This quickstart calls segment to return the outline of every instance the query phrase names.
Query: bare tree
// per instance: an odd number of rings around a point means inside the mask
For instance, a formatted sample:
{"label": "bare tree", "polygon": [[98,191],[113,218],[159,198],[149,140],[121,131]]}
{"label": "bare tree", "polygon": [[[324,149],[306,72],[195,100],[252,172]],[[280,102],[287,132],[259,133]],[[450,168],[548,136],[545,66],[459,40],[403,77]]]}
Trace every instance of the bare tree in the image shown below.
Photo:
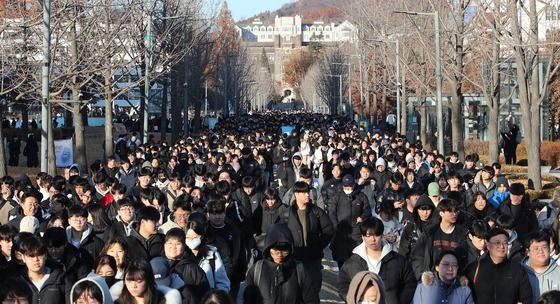
{"label": "bare tree", "polygon": [[328,105],[331,115],[335,115],[341,113],[342,109],[339,108],[343,103],[342,99],[346,88],[347,71],[344,65],[346,61],[344,54],[338,49],[333,50],[333,51],[326,53],[320,64],[320,70],[316,79],[317,93],[321,100]]}

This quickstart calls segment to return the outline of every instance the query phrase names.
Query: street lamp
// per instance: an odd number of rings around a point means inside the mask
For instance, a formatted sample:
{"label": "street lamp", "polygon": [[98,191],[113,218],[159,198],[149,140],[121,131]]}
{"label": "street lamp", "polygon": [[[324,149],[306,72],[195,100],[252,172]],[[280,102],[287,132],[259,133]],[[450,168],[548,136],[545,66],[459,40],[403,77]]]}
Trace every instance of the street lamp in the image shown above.
{"label": "street lamp", "polygon": [[445,155],[444,147],[443,128],[443,117],[442,94],[442,83],[441,62],[441,58],[439,20],[439,15],[438,11],[430,12],[432,13],[426,12],[402,11],[394,11],[394,13],[400,14],[404,14],[414,16],[434,16],[435,47],[436,71],[437,97],[436,108],[438,136],[437,146],[439,153]]}
{"label": "street lamp", "polygon": [[338,114],[339,110],[339,106],[341,105],[342,97],[342,75],[336,75],[328,74],[325,76],[332,77],[338,77],[339,79],[339,98],[337,107],[335,115],[336,114]]}

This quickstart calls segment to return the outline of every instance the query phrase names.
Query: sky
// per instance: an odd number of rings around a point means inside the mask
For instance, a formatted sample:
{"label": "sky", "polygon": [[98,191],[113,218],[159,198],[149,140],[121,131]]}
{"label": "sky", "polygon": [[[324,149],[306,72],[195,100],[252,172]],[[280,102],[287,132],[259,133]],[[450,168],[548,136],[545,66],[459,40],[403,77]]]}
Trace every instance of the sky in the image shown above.
{"label": "sky", "polygon": [[272,11],[278,9],[283,5],[287,3],[292,2],[291,0],[228,0],[228,6],[232,13],[233,17],[235,21],[246,18],[250,17],[256,14],[267,10]]}

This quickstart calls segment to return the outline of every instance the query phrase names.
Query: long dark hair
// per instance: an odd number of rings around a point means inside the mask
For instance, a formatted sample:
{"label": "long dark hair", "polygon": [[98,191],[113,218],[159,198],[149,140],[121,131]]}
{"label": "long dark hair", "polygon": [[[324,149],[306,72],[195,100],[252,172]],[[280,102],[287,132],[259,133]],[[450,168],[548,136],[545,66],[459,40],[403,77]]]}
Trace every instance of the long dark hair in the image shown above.
{"label": "long dark hair", "polygon": [[97,233],[101,233],[107,230],[111,224],[111,222],[108,216],[101,205],[95,204],[91,204],[86,207],[86,208],[91,216],[92,216],[93,222],[92,220],[93,231]]}
{"label": "long dark hair", "polygon": [[148,261],[142,260],[133,260],[126,269],[124,278],[125,282],[122,292],[119,298],[118,297],[118,302],[124,304],[129,304],[135,303],[134,295],[133,297],[127,289],[126,282],[128,280],[134,280],[138,281],[143,280],[146,284],[146,289],[143,294],[145,304],[146,303],[154,303],[154,300],[161,296],[160,292],[157,290],[154,275],[151,266]]}
{"label": "long dark hair", "polygon": [[198,257],[205,257],[208,252],[206,233],[208,225],[205,214],[200,213],[194,213],[189,216],[189,219],[185,228],[186,233],[190,228],[197,234],[201,236],[201,244],[198,248]]}
{"label": "long dark hair", "polygon": [[107,252],[110,248],[112,246],[116,244],[120,245],[124,252],[124,256],[123,256],[121,268],[126,268],[128,265],[129,261],[129,253],[128,246],[125,239],[121,237],[116,237],[118,238],[113,238],[106,242],[100,254],[103,255],[108,255]]}

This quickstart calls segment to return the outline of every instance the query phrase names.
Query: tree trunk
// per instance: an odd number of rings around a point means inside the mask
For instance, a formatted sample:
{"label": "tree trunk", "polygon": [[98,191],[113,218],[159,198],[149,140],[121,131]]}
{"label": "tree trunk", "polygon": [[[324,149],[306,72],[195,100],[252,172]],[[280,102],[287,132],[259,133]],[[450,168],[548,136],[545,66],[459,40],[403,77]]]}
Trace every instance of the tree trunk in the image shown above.
{"label": "tree trunk", "polygon": [[171,120],[172,138],[172,142],[175,143],[179,139],[179,135],[181,131],[181,111],[182,107],[180,89],[181,78],[179,74],[175,68],[172,75],[171,91],[172,95],[171,100]]}
{"label": "tree trunk", "polygon": [[[385,67],[383,71],[383,83],[382,96],[381,115],[382,119],[385,120],[386,116],[387,96],[387,91],[388,75],[386,67]],[[377,112],[376,110],[376,114],[377,116]],[[383,120],[381,123],[383,124]]]}
{"label": "tree trunk", "polygon": [[530,21],[530,28],[527,34],[527,43],[523,42],[518,16],[518,5],[516,1],[509,2],[509,10],[511,18],[513,22],[514,56],[517,67],[517,72],[519,95],[523,129],[528,158],[528,172],[529,188],[540,190],[542,189],[542,185],[540,165],[540,100],[539,98],[540,94],[538,68],[539,60],[538,43],[538,24],[535,0],[530,0],[528,6],[529,8],[528,13]]}
{"label": "tree trunk", "polygon": [[54,137],[52,125],[52,117],[53,119],[52,111],[52,107],[49,103],[48,109],[47,130],[48,157],[47,160],[47,173],[52,176],[56,176],[56,161],[54,145]]}
{"label": "tree trunk", "polygon": [[402,69],[401,74],[401,81],[400,79],[401,84],[400,88],[402,93],[401,96],[401,107],[400,105],[401,113],[401,134],[404,134],[408,139],[407,134],[407,126],[408,110],[407,106],[408,102],[408,97],[406,83],[406,69]]}
{"label": "tree trunk", "polygon": [[160,123],[160,140],[163,141],[166,139],[167,128],[168,124],[168,111],[167,107],[168,97],[169,81],[164,79],[163,83],[162,102],[162,109]]}
{"label": "tree trunk", "polygon": [[113,102],[111,76],[111,70],[107,69],[104,73],[104,87],[105,109],[105,125],[104,129],[105,137],[105,141],[104,145],[105,149],[105,157],[107,158],[112,155],[114,150],[113,127],[113,112],[112,114],[113,106],[112,108]]}
{"label": "tree trunk", "polygon": [[[6,159],[5,150],[4,141],[3,127],[3,123],[0,118],[0,177],[6,176],[8,174],[7,167],[7,163]],[[3,114],[3,110],[1,104],[0,106],[0,117],[4,117]]]}
{"label": "tree trunk", "polygon": [[21,109],[22,113],[22,129],[27,130],[28,130],[29,124],[29,113],[27,105],[29,104],[27,100],[25,100],[25,102]]}
{"label": "tree trunk", "polygon": [[378,110],[378,102],[377,93],[374,93],[373,96],[373,107],[371,115],[372,115],[374,123],[375,124],[379,127]]}
{"label": "tree trunk", "polygon": [[[464,159],[464,149],[463,114],[462,108],[463,102],[463,96],[461,90],[461,83],[456,81],[450,81],[450,87],[454,89],[452,90],[451,113],[452,137],[452,150],[458,153],[460,159]],[[445,132],[438,132],[438,136],[444,136],[444,142],[445,140]],[[439,151],[437,152],[441,153],[444,151]]]}
{"label": "tree trunk", "polygon": [[[491,62],[492,64],[491,81],[485,91],[491,93],[486,95],[489,102],[488,129],[489,153],[489,157],[490,163],[494,163],[499,162],[499,140],[500,136],[499,131],[499,118],[500,96],[500,87],[501,83],[500,70],[500,43],[498,37],[493,36],[492,58]],[[494,4],[497,11],[501,11],[500,6],[500,0],[495,0]],[[494,33],[497,33],[497,21],[494,19],[493,23]]]}
{"label": "tree trunk", "polygon": [[426,95],[424,89],[420,88],[416,91],[417,98],[417,102],[419,110],[420,120],[420,140],[424,146],[427,142],[427,120],[426,99]]}
{"label": "tree trunk", "polygon": [[[71,88],[73,104],[73,109],[75,142],[76,144],[74,151],[74,161],[80,165],[83,170],[87,169],[86,151],[84,135],[84,127],[82,114],[82,104],[80,101],[80,88],[78,82],[78,76],[74,75],[71,80]],[[73,67],[77,67],[78,61],[78,51],[77,31],[75,19],[70,33],[71,35],[70,39],[71,47],[71,58]]]}

